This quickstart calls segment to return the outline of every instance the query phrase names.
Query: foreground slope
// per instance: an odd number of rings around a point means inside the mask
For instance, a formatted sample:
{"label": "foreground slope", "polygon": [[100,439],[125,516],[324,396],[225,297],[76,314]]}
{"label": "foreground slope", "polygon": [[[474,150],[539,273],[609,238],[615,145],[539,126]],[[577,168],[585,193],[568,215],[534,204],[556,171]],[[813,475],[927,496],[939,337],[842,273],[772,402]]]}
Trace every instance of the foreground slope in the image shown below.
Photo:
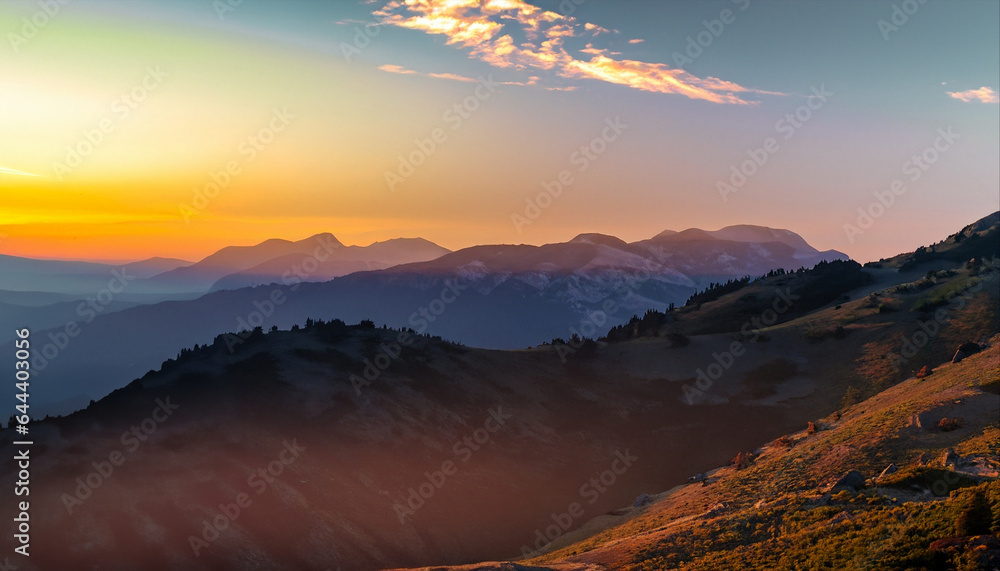
{"label": "foreground slope", "polygon": [[992,338],[989,348],[956,364],[944,364],[924,378],[911,378],[841,412],[817,421],[818,431],[796,431],[746,453],[742,467],[731,464],[709,472],[706,481],[682,485],[654,497],[649,505],[616,510],[553,543],[551,553],[522,563],[487,563],[466,567],[434,567],[436,571],[526,569],[637,570],[862,569],[993,570],[1000,565],[1000,336]]}
{"label": "foreground slope", "polygon": [[[31,425],[37,457],[32,464],[32,517],[37,530],[31,561],[18,562],[22,569],[97,568],[113,560],[123,568],[170,569],[180,568],[371,569],[436,561],[459,563],[516,554],[553,513],[580,499],[581,484],[627,459],[628,469],[596,494],[580,519],[588,519],[664,482],[682,480],[697,466],[719,464],[740,450],[803,424],[828,406],[826,390],[771,404],[735,398],[712,408],[711,414],[686,402],[678,380],[689,375],[690,365],[725,347],[729,340],[704,340],[672,369],[627,371],[611,356],[563,363],[552,348],[514,352],[474,350],[423,336],[398,347],[398,331],[331,323],[294,331],[255,334],[229,354],[225,340],[194,350],[72,416]],[[245,492],[253,501],[207,546],[195,553],[190,537],[204,537],[206,523],[216,520]],[[258,492],[254,474],[285,458],[290,444],[305,449]],[[776,358],[764,353],[741,362],[740,372]],[[650,356],[669,355],[665,342],[645,343]],[[361,383],[368,362],[390,364]],[[145,441],[127,435],[132,426],[149,429]],[[801,373],[825,380],[823,370],[805,365]],[[808,361],[819,362],[821,352],[802,345]],[[108,471],[114,453],[123,454],[125,463]],[[165,418],[158,401],[178,408]],[[16,452],[6,443],[0,452],[11,457]]]}

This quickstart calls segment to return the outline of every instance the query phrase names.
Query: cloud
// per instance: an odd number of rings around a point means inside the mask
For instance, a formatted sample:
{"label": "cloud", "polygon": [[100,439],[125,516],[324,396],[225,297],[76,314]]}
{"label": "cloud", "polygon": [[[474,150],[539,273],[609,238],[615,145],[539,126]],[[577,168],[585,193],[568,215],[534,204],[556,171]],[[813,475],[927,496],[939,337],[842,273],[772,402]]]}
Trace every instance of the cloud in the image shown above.
{"label": "cloud", "polygon": [[394,64],[385,64],[378,67],[379,70],[391,73],[406,75],[417,75],[427,77],[457,81],[474,83],[480,81],[476,79],[451,73],[424,73],[413,70]]}
{"label": "cloud", "polygon": [[417,74],[417,72],[406,68],[402,66],[391,64],[386,64],[378,67],[379,70],[391,73],[410,75],[413,74]]}
{"label": "cloud", "polygon": [[40,175],[38,175],[18,170],[6,168],[4,167],[0,167],[0,174],[5,174],[21,176],[27,176],[36,177]]}
{"label": "cloud", "polygon": [[374,14],[382,23],[444,36],[446,44],[468,49],[471,56],[498,68],[518,70],[545,70],[563,78],[597,80],[650,92],[680,94],[690,98],[724,104],[753,104],[756,96],[775,93],[749,88],[713,77],[701,78],[669,65],[615,58],[621,54],[589,45],[573,53],[585,53],[590,59],[578,59],[563,45],[566,38],[592,37],[610,31],[594,24],[578,22],[575,18],[547,11],[521,0],[391,0]]}
{"label": "cloud", "polygon": [[957,92],[946,92],[951,97],[966,102],[996,103],[1000,102],[997,92],[991,88],[986,86],[979,87],[981,88]]}
{"label": "cloud", "polygon": [[628,40],[629,45],[630,44],[637,44],[642,43],[646,40],[642,39],[632,39]]}
{"label": "cloud", "polygon": [[464,82],[468,82],[477,83],[479,80],[472,78],[455,74],[449,73],[428,73],[427,76],[433,78],[445,79]]}
{"label": "cloud", "polygon": [[592,32],[595,36],[602,33],[610,33],[610,30],[594,24],[590,23],[585,23],[583,28],[587,31]]}

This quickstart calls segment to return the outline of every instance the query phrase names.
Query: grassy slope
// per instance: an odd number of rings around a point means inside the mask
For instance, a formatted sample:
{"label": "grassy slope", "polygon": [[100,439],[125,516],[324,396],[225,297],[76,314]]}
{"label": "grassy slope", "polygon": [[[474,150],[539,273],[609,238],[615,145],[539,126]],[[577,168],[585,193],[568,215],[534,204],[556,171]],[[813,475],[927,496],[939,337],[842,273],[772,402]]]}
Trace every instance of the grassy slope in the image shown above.
{"label": "grassy slope", "polygon": [[[956,491],[957,487],[973,485],[973,479],[960,479],[934,467],[945,448],[954,448],[961,454],[983,456],[983,462],[999,468],[1000,400],[995,387],[1000,374],[1000,336],[989,350],[955,365],[944,365],[924,380],[912,378],[846,410],[840,419],[825,418],[818,434],[792,433],[793,446],[773,443],[765,447],[753,466],[739,471],[730,466],[715,474],[718,480],[707,486],[689,485],[644,510],[639,516],[586,540],[545,556],[542,561],[576,562],[603,565],[613,569],[653,570],[658,569],[854,569],[929,568],[954,569],[969,563],[970,555],[935,554],[927,549],[932,541],[953,535],[953,523],[968,500],[967,490]],[[891,462],[902,468],[898,473],[859,494],[844,493],[822,502],[834,479],[853,469],[872,479]],[[965,426],[952,432],[915,428],[911,422],[917,413],[931,419],[943,416],[962,416]],[[1000,485],[994,480],[979,486],[988,492],[995,514],[1000,513]],[[949,495],[919,494],[909,486],[915,483]],[[893,481],[894,488],[881,485]]]}

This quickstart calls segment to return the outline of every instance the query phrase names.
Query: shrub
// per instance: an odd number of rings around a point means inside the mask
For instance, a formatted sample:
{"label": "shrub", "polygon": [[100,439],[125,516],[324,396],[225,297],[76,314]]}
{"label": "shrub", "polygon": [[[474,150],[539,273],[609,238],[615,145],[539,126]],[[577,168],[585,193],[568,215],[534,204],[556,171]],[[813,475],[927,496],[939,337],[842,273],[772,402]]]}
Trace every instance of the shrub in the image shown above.
{"label": "shrub", "polygon": [[747,468],[754,462],[755,458],[752,453],[745,452],[741,452],[729,463],[732,465],[738,470]]}
{"label": "shrub", "polygon": [[972,496],[967,505],[959,515],[955,522],[955,534],[958,536],[972,536],[990,534],[992,515],[990,506],[984,494],[980,491],[976,491]]}
{"label": "shrub", "polygon": [[917,373],[916,378],[921,379],[925,378],[930,375],[934,370],[930,367],[926,365],[919,369],[921,370]]}
{"label": "shrub", "polygon": [[859,403],[863,400],[863,395],[860,389],[850,385],[846,390],[842,400],[842,406],[846,408]]}

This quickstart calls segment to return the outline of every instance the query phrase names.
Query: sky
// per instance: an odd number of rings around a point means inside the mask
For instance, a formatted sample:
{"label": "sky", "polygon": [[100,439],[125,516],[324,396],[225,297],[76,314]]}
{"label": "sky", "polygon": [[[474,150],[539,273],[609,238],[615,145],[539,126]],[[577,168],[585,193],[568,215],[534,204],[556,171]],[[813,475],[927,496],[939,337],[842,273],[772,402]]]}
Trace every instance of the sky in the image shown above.
{"label": "sky", "polygon": [[544,244],[595,231],[637,241],[669,229],[755,224],[794,230],[819,249],[837,248],[861,262],[886,257],[937,241],[1000,207],[1000,3],[993,1],[792,1],[407,0],[344,2],[228,0],[148,1],[0,1],[0,253],[44,258],[132,260],[155,256],[197,260],[224,246],[332,232],[347,245],[417,235],[452,249],[487,243]]}

